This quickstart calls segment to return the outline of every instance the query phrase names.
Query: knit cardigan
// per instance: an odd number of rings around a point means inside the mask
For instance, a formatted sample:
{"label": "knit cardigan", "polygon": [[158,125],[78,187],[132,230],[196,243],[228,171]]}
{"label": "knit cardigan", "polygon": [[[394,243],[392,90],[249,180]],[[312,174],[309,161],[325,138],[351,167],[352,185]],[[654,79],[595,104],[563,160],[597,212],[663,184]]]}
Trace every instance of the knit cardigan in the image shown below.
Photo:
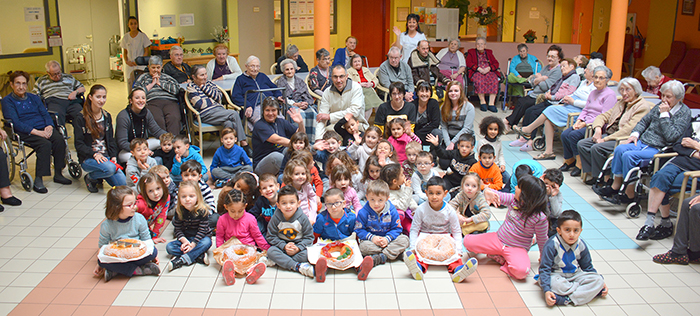
{"label": "knit cardigan", "polygon": [[671,146],[682,136],[686,129],[690,125],[691,119],[691,111],[685,104],[679,102],[680,109],[674,114],[669,113],[669,117],[660,117],[659,103],[653,107],[648,114],[644,116],[634,128],[631,133],[638,133],[638,140],[645,144],[659,149],[667,146]]}
{"label": "knit cardigan", "polygon": [[618,137],[628,136],[639,121],[649,112],[653,105],[653,104],[640,96],[631,102],[625,102],[622,100],[617,101],[613,107],[597,116],[592,124],[592,129],[600,128],[604,131],[607,127],[615,122],[619,117],[618,127],[617,131],[603,138],[604,141],[608,141],[613,140]]}

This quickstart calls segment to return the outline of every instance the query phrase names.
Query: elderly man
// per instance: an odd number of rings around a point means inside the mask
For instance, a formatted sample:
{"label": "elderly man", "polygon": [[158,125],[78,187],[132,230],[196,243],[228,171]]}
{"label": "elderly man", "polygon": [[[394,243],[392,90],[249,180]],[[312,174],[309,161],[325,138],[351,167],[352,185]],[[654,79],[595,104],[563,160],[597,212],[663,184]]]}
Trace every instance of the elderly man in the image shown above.
{"label": "elderly man", "polygon": [[170,61],[166,63],[163,67],[163,73],[167,74],[174,78],[178,83],[182,83],[191,82],[190,74],[191,72],[191,67],[187,64],[182,61],[184,56],[183,49],[179,46],[173,46],[170,50]]}
{"label": "elderly man", "polygon": [[289,44],[287,48],[286,53],[277,60],[277,64],[275,68],[275,74],[282,74],[283,72],[280,66],[282,61],[288,58],[293,60],[297,63],[297,67],[296,72],[307,73],[310,71],[307,65],[304,61],[302,57],[299,53],[299,50],[297,46],[293,44]]}
{"label": "elderly man", "polygon": [[647,83],[646,92],[657,95],[661,98],[661,92],[660,90],[661,86],[672,79],[663,75],[658,67],[650,66],[643,70],[641,74]]}
{"label": "elderly man", "polygon": [[[450,78],[441,73],[437,65],[441,62],[430,50],[429,42],[423,40],[419,42],[417,47],[411,54],[408,61],[408,65],[411,69],[414,83],[418,84],[422,81],[430,82],[431,74],[435,79],[435,85],[437,88],[437,83],[439,82],[445,85],[450,82]],[[437,89],[436,92],[439,98],[442,98],[443,89]]]}
{"label": "elderly man", "polygon": [[387,53],[388,60],[384,61],[379,68],[378,78],[381,85],[388,88],[392,82],[396,82],[399,81],[403,83],[406,89],[405,98],[408,102],[413,100],[415,86],[414,85],[413,77],[411,73],[411,69],[409,65],[401,61],[402,56],[401,51],[398,47],[392,46]]}
{"label": "elderly man", "polygon": [[333,85],[323,93],[320,103],[317,118],[316,135],[315,139],[321,139],[326,130],[326,124],[330,123],[327,129],[332,130],[334,125],[348,113],[353,114],[360,124],[360,129],[363,130],[369,126],[364,116],[364,97],[362,88],[360,84],[349,79],[346,70],[343,65],[334,65],[331,71],[331,78]]}
{"label": "elderly man", "polygon": [[47,74],[37,79],[33,91],[33,93],[41,97],[44,101],[49,111],[53,111],[58,113],[59,121],[59,125],[65,125],[67,117],[72,119],[81,113],[83,100],[78,99],[77,95],[85,92],[86,90],[82,83],[70,75],[62,73],[60,65],[57,61],[51,59],[45,66]]}
{"label": "elderly man", "polygon": [[346,38],[346,39],[344,48],[340,48],[336,50],[335,55],[333,61],[333,66],[337,64],[343,65],[346,69],[351,67],[350,58],[355,55],[355,51],[357,44],[357,40],[354,36],[350,36]]}
{"label": "elderly man", "polygon": [[[261,115],[260,108],[262,101],[265,97],[273,96],[281,99],[282,94],[279,90],[265,91],[267,92],[248,93],[246,98],[245,92],[250,90],[273,89],[277,89],[277,85],[272,82],[266,74],[260,72],[260,61],[258,57],[250,55],[245,64],[246,69],[243,74],[237,77],[231,93],[231,98],[233,103],[241,106],[245,105],[244,114],[250,121],[253,124],[259,120]],[[260,97],[260,93],[265,96]]]}

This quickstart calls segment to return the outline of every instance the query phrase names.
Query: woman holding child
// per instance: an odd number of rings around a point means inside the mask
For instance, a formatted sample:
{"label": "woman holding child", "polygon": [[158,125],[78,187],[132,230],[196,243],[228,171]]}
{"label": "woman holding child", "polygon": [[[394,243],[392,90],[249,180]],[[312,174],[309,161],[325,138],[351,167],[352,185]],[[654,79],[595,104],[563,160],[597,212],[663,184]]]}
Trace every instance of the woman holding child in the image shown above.
{"label": "woman holding child", "polygon": [[411,129],[413,129],[416,121],[416,111],[413,103],[407,102],[404,99],[405,91],[405,87],[403,83],[398,81],[392,82],[389,88],[391,98],[390,102],[386,102],[380,105],[375,115],[374,125],[378,127],[384,132],[387,124],[393,119],[399,117],[411,122]]}
{"label": "woman holding child", "polygon": [[130,152],[130,142],[135,138],[143,138],[148,140],[150,150],[154,151],[160,146],[160,142],[157,138],[166,132],[156,122],[152,114],[146,107],[146,91],[140,88],[134,88],[128,96],[129,104],[126,108],[117,114],[115,136],[120,151],[118,155],[118,162],[125,163],[131,155]]}
{"label": "woman holding child", "polygon": [[253,168],[257,174],[263,174],[268,173],[277,174],[284,157],[283,152],[285,148],[289,146],[289,138],[296,132],[304,132],[304,122],[298,109],[290,109],[288,113],[291,119],[299,125],[297,129],[288,121],[282,118],[278,117],[279,111],[279,103],[274,97],[268,97],[263,100],[261,108],[262,119],[255,123],[252,137],[253,153]]}

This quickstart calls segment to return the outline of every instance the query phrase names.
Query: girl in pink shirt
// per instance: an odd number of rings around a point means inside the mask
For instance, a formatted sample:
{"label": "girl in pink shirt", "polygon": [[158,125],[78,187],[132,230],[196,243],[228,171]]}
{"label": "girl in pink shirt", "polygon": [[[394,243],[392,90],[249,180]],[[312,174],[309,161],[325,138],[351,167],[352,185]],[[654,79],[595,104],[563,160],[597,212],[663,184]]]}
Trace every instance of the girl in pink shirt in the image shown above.
{"label": "girl in pink shirt", "polygon": [[331,170],[330,177],[330,184],[331,188],[338,188],[343,192],[347,207],[355,214],[362,208],[357,192],[352,186],[352,174],[350,170],[344,165],[337,165]]}
{"label": "girl in pink shirt", "polygon": [[421,144],[421,140],[414,134],[411,128],[410,122],[402,118],[395,118],[388,123],[389,132],[386,134],[391,134],[388,138],[389,144],[390,142],[397,154],[398,162],[403,163],[407,159],[406,152],[406,145],[411,141],[415,141]]}

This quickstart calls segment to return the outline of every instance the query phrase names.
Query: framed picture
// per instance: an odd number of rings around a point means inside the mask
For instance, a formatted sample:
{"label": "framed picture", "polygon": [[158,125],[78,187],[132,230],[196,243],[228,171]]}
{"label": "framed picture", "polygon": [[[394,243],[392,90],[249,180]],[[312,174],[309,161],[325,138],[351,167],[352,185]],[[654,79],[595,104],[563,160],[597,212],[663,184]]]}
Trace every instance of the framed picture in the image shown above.
{"label": "framed picture", "polygon": [[397,7],[397,21],[399,22],[406,21],[406,19],[409,13],[409,7]]}
{"label": "framed picture", "polygon": [[682,3],[682,14],[685,15],[694,15],[695,7],[695,0],[683,0]]}

